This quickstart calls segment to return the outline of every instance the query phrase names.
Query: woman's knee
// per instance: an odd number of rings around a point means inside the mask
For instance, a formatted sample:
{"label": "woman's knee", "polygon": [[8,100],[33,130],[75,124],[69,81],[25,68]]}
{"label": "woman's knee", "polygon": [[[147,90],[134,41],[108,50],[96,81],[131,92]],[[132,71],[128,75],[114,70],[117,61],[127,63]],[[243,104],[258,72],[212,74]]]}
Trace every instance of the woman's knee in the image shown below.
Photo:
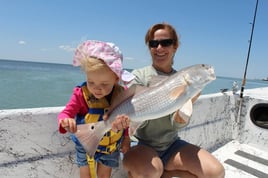
{"label": "woman's knee", "polygon": [[225,173],[225,171],[223,165],[210,153],[209,152],[194,145],[188,145],[181,149],[177,159],[177,163],[179,162],[178,160],[181,160],[181,165],[183,165],[183,170],[186,170],[195,175],[198,177],[219,178],[220,178],[224,177]]}
{"label": "woman's knee", "polygon": [[146,146],[140,145],[138,145],[131,148],[124,154],[123,161],[123,165],[128,166],[129,164],[133,165],[137,165],[137,166],[141,164],[147,163],[148,161],[151,162],[151,161],[154,157],[158,157],[158,156],[157,152],[153,150],[153,149]]}
{"label": "woman's knee", "polygon": [[158,156],[158,154],[152,149],[148,147],[139,145],[132,148],[124,155],[123,162],[124,169],[127,170],[132,177],[160,177],[163,171],[163,165],[161,160]]}
{"label": "woman's knee", "polygon": [[210,168],[206,170],[206,177],[217,178],[224,178],[225,174],[225,170],[223,166],[219,161],[218,163],[211,165],[211,167]]}

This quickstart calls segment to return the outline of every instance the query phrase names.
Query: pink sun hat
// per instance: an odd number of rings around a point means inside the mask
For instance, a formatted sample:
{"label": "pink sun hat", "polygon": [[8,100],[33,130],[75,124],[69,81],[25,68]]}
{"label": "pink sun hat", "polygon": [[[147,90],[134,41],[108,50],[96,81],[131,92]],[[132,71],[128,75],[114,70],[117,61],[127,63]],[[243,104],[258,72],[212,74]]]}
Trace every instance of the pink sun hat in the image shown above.
{"label": "pink sun hat", "polygon": [[94,57],[103,60],[112,71],[124,82],[129,82],[134,79],[134,75],[124,70],[122,65],[123,61],[123,57],[122,53],[118,47],[114,44],[113,43],[94,40],[87,40],[78,46],[75,52],[73,60],[73,65],[76,66],[80,66],[81,64],[81,60],[83,60],[88,57]]}

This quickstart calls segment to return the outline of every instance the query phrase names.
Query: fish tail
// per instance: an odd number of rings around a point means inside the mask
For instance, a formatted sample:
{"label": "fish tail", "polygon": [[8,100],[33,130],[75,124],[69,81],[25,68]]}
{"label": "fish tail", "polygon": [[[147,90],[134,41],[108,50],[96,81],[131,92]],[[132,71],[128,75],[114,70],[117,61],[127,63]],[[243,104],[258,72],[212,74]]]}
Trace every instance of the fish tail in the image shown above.
{"label": "fish tail", "polygon": [[77,125],[77,131],[75,134],[79,141],[82,145],[83,147],[89,155],[90,156],[94,156],[94,155],[101,140],[106,131],[105,129],[105,125],[103,121],[100,122],[87,124],[85,124]]}

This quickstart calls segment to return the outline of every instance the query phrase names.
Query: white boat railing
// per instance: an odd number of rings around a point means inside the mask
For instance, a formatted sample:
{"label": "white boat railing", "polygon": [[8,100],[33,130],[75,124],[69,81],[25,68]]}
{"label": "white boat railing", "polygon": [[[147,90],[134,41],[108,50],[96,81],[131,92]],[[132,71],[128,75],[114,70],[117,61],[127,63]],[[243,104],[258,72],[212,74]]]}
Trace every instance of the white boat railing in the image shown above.
{"label": "white boat railing", "polygon": [[[79,177],[79,172],[74,159],[74,145],[70,139],[68,134],[63,135],[58,133],[57,118],[58,114],[64,107],[49,107],[47,108],[17,109],[5,110],[0,110],[0,173],[1,177],[49,177]],[[256,103],[268,103],[268,88],[260,88],[245,91],[240,123],[234,122],[237,115],[237,107],[236,105],[239,95],[235,95],[231,92],[211,94],[209,95],[201,95],[194,105],[194,110],[193,115],[188,126],[177,133],[180,137],[192,143],[200,146],[213,152],[227,143],[235,140],[241,143],[253,146],[268,151],[268,129],[259,128],[250,121],[250,110]],[[114,177],[118,178],[126,175],[120,168],[114,171]]]}

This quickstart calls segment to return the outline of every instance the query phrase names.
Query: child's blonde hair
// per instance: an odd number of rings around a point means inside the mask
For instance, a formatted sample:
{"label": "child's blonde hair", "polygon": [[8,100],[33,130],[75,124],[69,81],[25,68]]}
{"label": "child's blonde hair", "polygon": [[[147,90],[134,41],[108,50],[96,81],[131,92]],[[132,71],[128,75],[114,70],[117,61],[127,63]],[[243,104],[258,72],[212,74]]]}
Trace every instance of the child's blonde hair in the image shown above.
{"label": "child's blonde hair", "polygon": [[109,71],[112,72],[117,78],[117,76],[103,60],[98,58],[92,57],[85,57],[84,60],[81,60],[81,69],[86,73],[88,72],[92,72],[101,70],[105,71]]}

